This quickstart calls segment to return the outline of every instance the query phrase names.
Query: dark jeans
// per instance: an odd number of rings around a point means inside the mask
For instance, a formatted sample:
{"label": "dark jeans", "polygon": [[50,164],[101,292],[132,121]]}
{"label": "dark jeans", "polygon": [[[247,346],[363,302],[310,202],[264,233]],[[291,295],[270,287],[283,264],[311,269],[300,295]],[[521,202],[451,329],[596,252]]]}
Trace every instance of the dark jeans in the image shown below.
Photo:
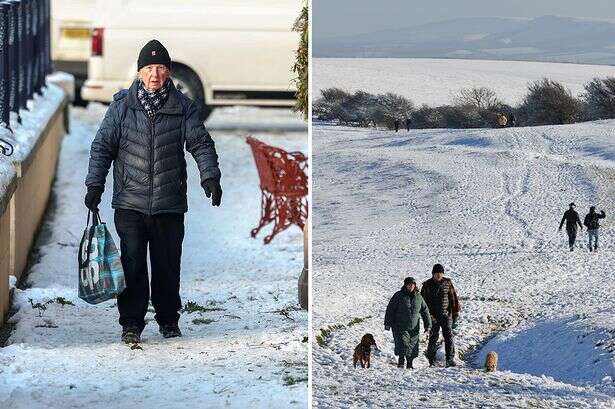
{"label": "dark jeans", "polygon": [[576,227],[574,228],[567,228],[566,230],[568,235],[569,241],[569,247],[572,249],[576,240],[577,231]]}
{"label": "dark jeans", "polygon": [[452,316],[441,316],[434,318],[432,316],[432,324],[427,351],[427,356],[429,360],[434,360],[437,351],[440,328],[442,332],[445,342],[445,346],[446,360],[448,361],[453,359],[455,355],[454,343],[452,329]]}
{"label": "dark jeans", "polygon": [[179,291],[180,285],[180,268],[182,245],[184,234],[184,213],[159,214],[151,216],[132,210],[116,209],[114,218],[116,229],[120,238],[121,260],[125,275],[126,289],[118,296],[117,301],[120,316],[119,325],[135,325],[142,330],[145,325],[144,319],[147,312],[150,295],[150,286],[147,267],[147,248],[149,244],[151,271],[151,299],[156,313],[155,318],[159,324],[178,323],[181,306]]}

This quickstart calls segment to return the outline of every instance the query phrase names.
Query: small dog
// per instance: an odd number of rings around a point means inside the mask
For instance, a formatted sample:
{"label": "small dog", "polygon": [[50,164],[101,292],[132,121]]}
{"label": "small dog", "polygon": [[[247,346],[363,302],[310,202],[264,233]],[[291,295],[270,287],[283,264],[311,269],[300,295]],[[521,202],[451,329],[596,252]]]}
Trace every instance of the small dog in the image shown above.
{"label": "small dog", "polygon": [[495,372],[497,369],[498,356],[496,352],[492,351],[491,351],[487,353],[485,363],[485,368],[487,372]]}
{"label": "small dog", "polygon": [[357,363],[358,361],[362,368],[370,368],[371,350],[372,345],[378,350],[375,340],[372,334],[366,333],[362,338],[360,343],[355,347],[353,357],[353,364],[356,369]]}

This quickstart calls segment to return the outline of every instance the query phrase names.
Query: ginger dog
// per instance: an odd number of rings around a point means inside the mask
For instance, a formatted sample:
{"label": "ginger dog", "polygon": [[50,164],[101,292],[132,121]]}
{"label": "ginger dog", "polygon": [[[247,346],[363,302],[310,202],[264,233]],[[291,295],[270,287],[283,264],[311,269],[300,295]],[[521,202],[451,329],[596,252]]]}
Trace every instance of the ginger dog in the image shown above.
{"label": "ginger dog", "polygon": [[490,351],[486,356],[485,364],[485,368],[487,372],[495,372],[497,369],[498,356],[496,352],[492,351]]}

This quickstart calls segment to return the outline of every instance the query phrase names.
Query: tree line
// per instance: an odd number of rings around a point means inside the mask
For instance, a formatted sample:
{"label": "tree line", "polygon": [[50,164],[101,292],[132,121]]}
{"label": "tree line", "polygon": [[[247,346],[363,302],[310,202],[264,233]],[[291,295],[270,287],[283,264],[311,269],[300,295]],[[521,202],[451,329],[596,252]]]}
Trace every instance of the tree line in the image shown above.
{"label": "tree line", "polygon": [[451,104],[434,107],[423,105],[416,107],[410,99],[394,93],[372,94],[364,91],[348,92],[339,88],[329,88],[321,91],[322,96],[313,103],[313,117],[320,120],[335,121],[341,125],[368,127],[384,127],[392,129],[397,121],[404,123],[409,118],[410,127],[418,129],[435,128],[489,128],[498,126],[498,115],[513,116],[517,126],[533,126],[566,124],[603,119],[615,118],[615,77],[593,79],[584,86],[584,91],[580,97],[574,96],[570,90],[561,83],[545,78],[530,83],[526,94],[518,106],[511,106],[501,101],[492,89],[484,87],[462,89],[454,96]]}

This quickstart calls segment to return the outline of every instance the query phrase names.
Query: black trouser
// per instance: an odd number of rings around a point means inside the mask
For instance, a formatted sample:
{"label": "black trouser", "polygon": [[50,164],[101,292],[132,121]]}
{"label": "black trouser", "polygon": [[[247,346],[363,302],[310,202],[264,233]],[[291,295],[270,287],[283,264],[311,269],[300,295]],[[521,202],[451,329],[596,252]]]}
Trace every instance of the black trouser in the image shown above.
{"label": "black trouser", "polygon": [[155,318],[159,324],[178,323],[181,304],[179,292],[180,284],[180,268],[182,244],[184,236],[184,213],[168,213],[149,216],[133,210],[116,209],[114,218],[116,229],[120,238],[121,260],[125,275],[126,289],[118,296],[117,301],[120,317],[119,322],[122,326],[135,325],[142,330],[145,325],[144,320],[148,307],[150,292],[147,265],[147,247],[149,242],[151,271],[151,299],[156,313]]}
{"label": "black trouser", "polygon": [[455,357],[455,352],[452,328],[452,317],[450,316],[441,315],[435,318],[432,315],[432,324],[427,351],[427,356],[429,360],[434,360],[438,346],[439,333],[441,328],[445,343],[446,360],[449,361]]}
{"label": "black trouser", "polygon": [[569,241],[569,247],[572,249],[576,240],[577,230],[575,225],[574,227],[570,228],[567,227],[566,230],[568,235]]}

